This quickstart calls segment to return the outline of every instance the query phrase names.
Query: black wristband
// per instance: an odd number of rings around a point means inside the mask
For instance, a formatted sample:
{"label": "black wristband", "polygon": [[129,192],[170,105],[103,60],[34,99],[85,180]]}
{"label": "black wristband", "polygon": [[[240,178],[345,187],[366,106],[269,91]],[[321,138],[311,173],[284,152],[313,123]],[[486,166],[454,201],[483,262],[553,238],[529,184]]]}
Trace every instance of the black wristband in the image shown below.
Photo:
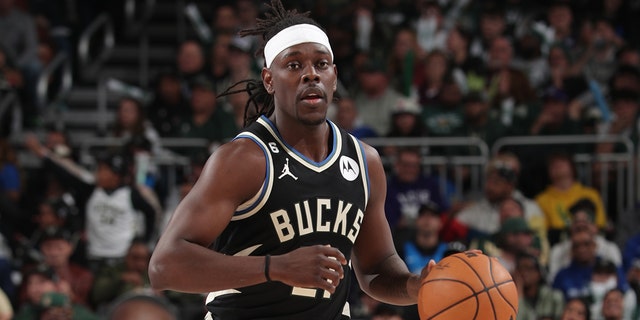
{"label": "black wristband", "polygon": [[269,275],[270,260],[270,256],[268,253],[265,257],[264,272],[265,277],[268,283],[272,281]]}

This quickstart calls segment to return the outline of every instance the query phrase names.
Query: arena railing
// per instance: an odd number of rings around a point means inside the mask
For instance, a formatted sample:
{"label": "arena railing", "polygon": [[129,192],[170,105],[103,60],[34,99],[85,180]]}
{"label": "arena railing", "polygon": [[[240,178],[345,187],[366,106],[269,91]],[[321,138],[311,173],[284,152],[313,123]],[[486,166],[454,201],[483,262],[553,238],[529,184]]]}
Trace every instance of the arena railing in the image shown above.
{"label": "arena railing", "polygon": [[[424,172],[438,177],[441,191],[445,195],[449,194],[449,184],[453,184],[454,188],[453,200],[460,200],[469,194],[475,194],[481,191],[484,180],[484,168],[490,157],[488,145],[481,139],[476,137],[414,137],[412,138],[367,138],[362,141],[379,149],[387,147],[419,147],[423,151],[422,163]],[[436,147],[460,147],[475,148],[473,155],[452,153],[434,154],[428,150]],[[381,152],[383,164],[388,170],[392,164],[393,159]]]}
{"label": "arena railing", "polygon": [[[616,208],[618,208],[618,213],[627,212],[633,209],[637,200],[635,189],[636,170],[635,159],[635,147],[630,138],[622,135],[559,135],[555,136],[520,136],[504,137],[497,140],[492,147],[492,156],[510,147],[522,147],[539,146],[543,147],[564,146],[577,146],[581,145],[588,148],[588,151],[571,152],[578,172],[578,178],[587,185],[592,186],[597,185],[605,206],[611,201],[615,201]],[[602,143],[610,143],[621,146],[623,150],[604,153],[600,153],[593,151],[597,145]],[[616,191],[624,191],[615,193],[616,199],[610,199],[610,187],[614,187]],[[597,184],[593,179],[597,179]]]}
{"label": "arena railing", "polygon": [[[36,89],[36,103],[46,122],[59,122],[63,120],[61,117],[62,113],[59,103],[65,99],[73,87],[73,78],[71,62],[66,53],[62,52],[57,54],[53,60],[46,67],[39,76]],[[50,94],[51,84],[56,82],[58,86],[54,94]]]}
{"label": "arena railing", "polygon": [[[115,36],[113,24],[108,14],[104,13],[96,18],[82,33],[78,41],[78,53],[80,73],[83,78],[94,76],[103,63],[108,59],[112,52],[115,45]],[[94,57],[91,48],[96,36],[99,35],[99,30],[103,30],[101,41],[102,47],[98,50],[94,50],[99,52]]]}

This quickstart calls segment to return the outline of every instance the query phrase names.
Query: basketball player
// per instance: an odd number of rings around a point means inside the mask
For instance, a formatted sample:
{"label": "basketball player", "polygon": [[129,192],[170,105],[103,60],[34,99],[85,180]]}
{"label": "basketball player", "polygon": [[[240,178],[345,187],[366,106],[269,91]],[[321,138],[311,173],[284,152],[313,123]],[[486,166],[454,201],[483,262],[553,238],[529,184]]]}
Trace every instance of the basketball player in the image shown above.
{"label": "basketball player", "polygon": [[247,88],[239,91],[250,93],[253,110],[246,110],[248,126],[232,141],[220,147],[210,158],[198,182],[176,209],[151,258],[149,273],[153,288],[196,293],[210,292],[207,301],[208,319],[349,319],[348,293],[353,269],[362,289],[377,300],[396,305],[416,304],[420,281],[435,263],[431,262],[419,274],[411,274],[395,250],[384,212],[386,181],[380,157],[373,148],[357,140],[326,119],[327,109],[337,85],[337,72],[327,35],[305,14],[285,10],[279,0],[273,0],[266,18],[259,21],[255,28],[241,31],[241,35],[263,35],[265,42],[263,50],[265,62],[260,82],[246,80]]}

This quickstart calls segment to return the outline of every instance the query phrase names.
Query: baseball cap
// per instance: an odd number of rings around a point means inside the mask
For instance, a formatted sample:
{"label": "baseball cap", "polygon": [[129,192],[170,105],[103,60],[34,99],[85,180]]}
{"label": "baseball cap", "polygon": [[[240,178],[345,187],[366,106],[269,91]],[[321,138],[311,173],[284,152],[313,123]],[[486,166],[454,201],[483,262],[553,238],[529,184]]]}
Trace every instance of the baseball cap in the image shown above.
{"label": "baseball cap", "polygon": [[415,99],[401,97],[397,99],[397,100],[392,112],[395,114],[411,114],[418,115],[421,113],[421,109],[419,105]]}
{"label": "baseball cap", "polygon": [[521,217],[513,217],[505,220],[502,224],[500,228],[500,234],[521,233],[533,233],[533,230],[529,226],[525,219]]}
{"label": "baseball cap", "polygon": [[56,227],[50,227],[46,229],[45,229],[41,237],[40,242],[41,243],[42,243],[49,240],[62,240],[71,241],[71,233],[68,231],[62,228]]}
{"label": "baseball cap", "polygon": [[617,270],[617,268],[615,264],[611,261],[606,259],[597,259],[595,264],[593,268],[593,273],[602,274],[616,274]]}
{"label": "baseball cap", "polygon": [[111,170],[115,173],[121,176],[125,176],[128,172],[129,168],[129,163],[127,159],[124,155],[119,152],[107,152],[98,157],[97,162],[100,164],[105,164]]}

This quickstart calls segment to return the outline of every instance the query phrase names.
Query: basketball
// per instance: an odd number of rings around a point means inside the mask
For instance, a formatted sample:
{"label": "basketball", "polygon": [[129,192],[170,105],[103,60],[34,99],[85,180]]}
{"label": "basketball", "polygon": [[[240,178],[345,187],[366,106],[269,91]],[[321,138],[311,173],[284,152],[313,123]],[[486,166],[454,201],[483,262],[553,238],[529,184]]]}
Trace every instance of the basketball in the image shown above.
{"label": "basketball", "polygon": [[463,252],[446,257],[434,266],[422,283],[419,293],[418,302],[418,309],[421,320],[515,320],[518,308],[518,294],[516,286],[510,274],[500,263],[497,259],[480,253],[468,252]]}

